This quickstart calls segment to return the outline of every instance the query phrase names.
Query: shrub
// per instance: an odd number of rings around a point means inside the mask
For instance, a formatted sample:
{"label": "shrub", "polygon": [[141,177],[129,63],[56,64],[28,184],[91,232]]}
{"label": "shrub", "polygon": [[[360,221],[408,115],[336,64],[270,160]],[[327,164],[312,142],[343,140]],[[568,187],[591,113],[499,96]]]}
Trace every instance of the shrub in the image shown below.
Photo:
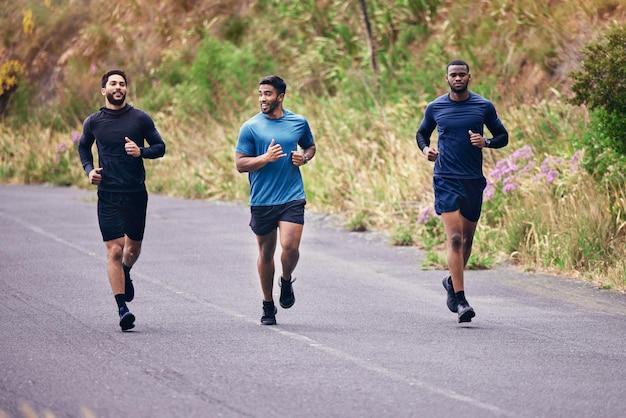
{"label": "shrub", "polygon": [[0,116],[3,116],[6,110],[10,96],[18,88],[19,82],[19,77],[24,74],[25,69],[25,65],[16,60],[10,60],[0,65]]}
{"label": "shrub", "polygon": [[[582,145],[591,152],[586,153],[584,165],[591,173],[602,175],[605,167],[614,165],[618,160],[613,153],[605,151],[614,150],[618,155],[626,155],[626,26],[612,28],[607,32],[605,41],[588,44],[582,49],[587,58],[583,62],[581,71],[569,73],[574,81],[572,88],[576,96],[569,101],[574,104],[588,106],[592,116],[592,123],[589,134],[583,136]],[[609,160],[604,162],[599,155],[605,154]],[[623,171],[626,165],[622,165],[618,171]]]}

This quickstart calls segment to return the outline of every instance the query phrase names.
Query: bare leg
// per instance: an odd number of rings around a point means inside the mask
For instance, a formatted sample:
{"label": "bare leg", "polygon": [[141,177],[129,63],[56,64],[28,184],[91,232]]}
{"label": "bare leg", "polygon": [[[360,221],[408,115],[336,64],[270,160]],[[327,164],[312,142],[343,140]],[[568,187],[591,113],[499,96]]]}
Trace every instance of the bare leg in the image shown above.
{"label": "bare leg", "polygon": [[473,242],[473,238],[477,223],[469,221],[460,214],[460,211],[443,213],[442,216],[447,239],[448,257],[448,265],[452,279],[453,287],[455,292],[464,291],[464,270],[471,254],[471,249]]}
{"label": "bare leg", "polygon": [[273,301],[273,285],[275,270],[274,257],[277,241],[277,233],[275,229],[274,231],[264,236],[257,236],[259,252],[257,263],[257,267],[264,301]]}
{"label": "bare leg", "polygon": [[289,280],[299,260],[299,247],[303,230],[303,225],[287,222],[279,222],[280,240],[282,251],[281,256],[282,272],[282,276],[285,280]]}
{"label": "bare leg", "polygon": [[107,272],[111,288],[114,295],[123,294],[125,293],[125,280],[122,265],[122,261],[124,249],[124,238],[117,239],[105,242],[107,250]]}
{"label": "bare leg", "polygon": [[131,239],[126,236],[125,238],[125,242],[123,254],[123,264],[129,268],[133,266],[137,260],[141,252],[142,241],[135,241]]}

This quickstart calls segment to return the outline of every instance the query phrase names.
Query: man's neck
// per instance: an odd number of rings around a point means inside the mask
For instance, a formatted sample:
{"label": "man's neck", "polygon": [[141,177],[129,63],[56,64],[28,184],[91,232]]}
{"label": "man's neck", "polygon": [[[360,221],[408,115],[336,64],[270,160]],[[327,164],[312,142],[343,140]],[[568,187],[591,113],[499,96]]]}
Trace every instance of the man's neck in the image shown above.
{"label": "man's neck", "polygon": [[114,105],[107,101],[105,105],[106,108],[114,111],[123,109],[126,105],[126,103],[125,102],[120,105]]}
{"label": "man's neck", "polygon": [[468,99],[470,95],[469,89],[462,93],[456,93],[452,91],[450,91],[449,96],[452,101],[464,101]]}
{"label": "man's neck", "polygon": [[278,107],[280,108],[277,108],[271,113],[266,114],[267,117],[271,119],[277,119],[281,118],[284,114],[284,110],[282,107]]}

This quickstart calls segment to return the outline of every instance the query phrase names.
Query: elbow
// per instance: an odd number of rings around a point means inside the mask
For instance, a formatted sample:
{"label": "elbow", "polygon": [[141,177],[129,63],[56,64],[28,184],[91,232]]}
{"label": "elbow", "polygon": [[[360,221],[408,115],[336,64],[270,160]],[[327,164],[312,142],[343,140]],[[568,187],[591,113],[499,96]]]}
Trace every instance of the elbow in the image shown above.
{"label": "elbow", "polygon": [[509,142],[509,137],[508,133],[504,135],[502,143],[502,147],[507,146]]}

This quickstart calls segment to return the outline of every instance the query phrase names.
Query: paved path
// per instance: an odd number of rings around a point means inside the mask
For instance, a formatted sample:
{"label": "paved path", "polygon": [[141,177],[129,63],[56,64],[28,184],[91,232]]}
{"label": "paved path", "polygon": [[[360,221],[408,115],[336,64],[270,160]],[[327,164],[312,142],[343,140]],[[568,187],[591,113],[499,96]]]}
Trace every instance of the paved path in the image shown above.
{"label": "paved path", "polygon": [[421,271],[419,261],[423,254],[411,248],[391,248],[374,235],[345,232],[320,215],[308,214],[297,274],[295,307],[279,311],[277,327],[260,326],[261,297],[255,270],[256,244],[248,225],[248,208],[232,204],[185,200],[151,195],[147,230],[142,257],[133,270],[137,296],[130,306],[137,318],[135,331],[124,333],[119,330],[115,305],[105,275],[105,252],[97,226],[94,191],[38,186],[1,186],[0,192],[0,417],[42,416],[69,417],[517,417],[623,417],[626,394],[626,296],[569,279],[519,273],[510,269],[467,272],[467,294],[478,315],[472,323],[462,326],[446,308],[441,271]]}

